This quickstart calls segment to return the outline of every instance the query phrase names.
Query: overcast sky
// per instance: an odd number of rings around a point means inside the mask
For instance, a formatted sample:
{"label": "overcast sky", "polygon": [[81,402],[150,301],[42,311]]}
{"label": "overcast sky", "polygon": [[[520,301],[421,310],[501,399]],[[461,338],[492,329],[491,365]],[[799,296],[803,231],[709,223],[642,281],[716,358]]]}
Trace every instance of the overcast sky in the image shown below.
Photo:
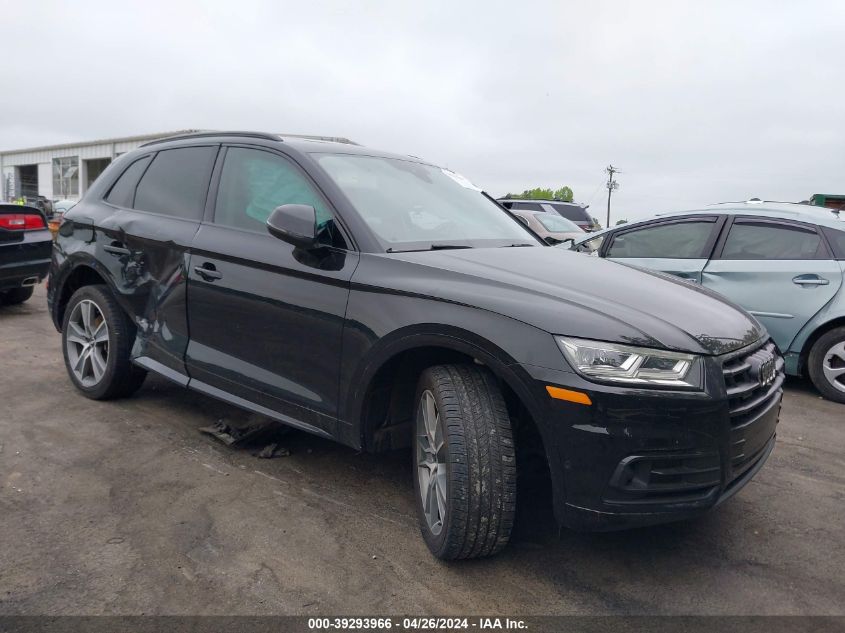
{"label": "overcast sky", "polygon": [[798,201],[816,192],[845,193],[845,2],[675,2],[462,2],[458,1],[302,2],[233,0],[194,2],[56,2],[0,0],[0,47],[3,57],[0,97],[0,148],[7,149],[189,128],[234,129],[345,136],[368,146],[419,156],[458,171],[494,195],[539,186],[569,186],[603,223],[606,210],[605,165],[620,167],[612,219],[643,217],[655,212],[752,197]]}

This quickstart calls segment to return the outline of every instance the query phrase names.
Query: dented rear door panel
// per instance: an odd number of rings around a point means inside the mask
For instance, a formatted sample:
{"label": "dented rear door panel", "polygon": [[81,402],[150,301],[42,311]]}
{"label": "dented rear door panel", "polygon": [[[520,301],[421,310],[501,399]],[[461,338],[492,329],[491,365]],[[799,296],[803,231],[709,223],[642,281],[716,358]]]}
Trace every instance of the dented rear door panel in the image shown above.
{"label": "dented rear door panel", "polygon": [[128,209],[119,209],[101,222],[97,259],[108,264],[116,289],[130,309],[137,328],[137,339],[130,355],[137,363],[164,373],[182,382],[173,372],[186,376],[184,357],[188,341],[186,297],[189,256],[188,250],[200,222]]}

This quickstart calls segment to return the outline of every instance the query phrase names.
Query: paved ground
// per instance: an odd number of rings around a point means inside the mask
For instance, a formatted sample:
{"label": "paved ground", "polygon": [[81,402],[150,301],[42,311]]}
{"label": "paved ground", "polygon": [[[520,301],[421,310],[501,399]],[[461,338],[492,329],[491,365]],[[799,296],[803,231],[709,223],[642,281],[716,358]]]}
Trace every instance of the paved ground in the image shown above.
{"label": "paved ground", "polygon": [[100,404],[76,395],[62,367],[59,337],[48,320],[42,289],[24,306],[0,308],[0,614],[304,614],[350,613],[651,614],[844,614],[845,605],[845,407],[822,400],[802,383],[789,383],[776,452],[751,484],[720,510],[692,522],[612,534],[586,535],[557,531],[542,499],[523,506],[513,544],[497,559],[448,564],[433,560],[419,537],[412,506],[409,455],[368,456],[295,431],[283,439],[293,455],[270,460],[254,458],[255,449],[230,449],[196,430],[214,421],[244,418],[240,411],[152,378],[134,399]]}

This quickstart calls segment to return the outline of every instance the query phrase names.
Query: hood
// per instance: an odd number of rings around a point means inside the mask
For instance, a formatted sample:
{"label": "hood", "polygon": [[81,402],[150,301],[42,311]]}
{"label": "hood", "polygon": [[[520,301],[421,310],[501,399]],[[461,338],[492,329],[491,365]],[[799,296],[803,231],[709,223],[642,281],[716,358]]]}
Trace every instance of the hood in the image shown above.
{"label": "hood", "polygon": [[533,247],[515,247],[395,253],[373,256],[390,260],[390,266],[380,267],[379,286],[474,306],[525,322],[553,334],[714,355],[725,353],[755,342],[765,334],[763,326],[744,310],[706,289],[667,275],[639,270],[599,258],[589,257],[559,248]]}

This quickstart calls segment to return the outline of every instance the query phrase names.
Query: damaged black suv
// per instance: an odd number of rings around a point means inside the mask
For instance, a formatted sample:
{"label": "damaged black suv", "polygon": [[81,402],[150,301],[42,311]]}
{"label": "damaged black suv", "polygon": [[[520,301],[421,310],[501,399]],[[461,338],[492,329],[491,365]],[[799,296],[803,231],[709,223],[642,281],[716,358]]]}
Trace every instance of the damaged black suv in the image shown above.
{"label": "damaged black suv", "polygon": [[411,446],[417,511],[423,537],[433,554],[446,559],[493,555],[509,541],[517,502],[517,482],[528,447],[537,446],[551,477],[555,512],[561,524],[580,529],[613,529],[685,518],[718,505],[742,487],[761,467],[773,448],[782,394],[783,360],[756,319],[710,292],[674,279],[547,246],[506,209],[459,175],[417,159],[367,149],[352,143],[251,133],[204,133],[156,141],[118,158],[65,217],[53,252],[48,299],[71,381],[85,395],[99,400],[131,395],[150,370],[194,390],[359,449],[374,451]]}

